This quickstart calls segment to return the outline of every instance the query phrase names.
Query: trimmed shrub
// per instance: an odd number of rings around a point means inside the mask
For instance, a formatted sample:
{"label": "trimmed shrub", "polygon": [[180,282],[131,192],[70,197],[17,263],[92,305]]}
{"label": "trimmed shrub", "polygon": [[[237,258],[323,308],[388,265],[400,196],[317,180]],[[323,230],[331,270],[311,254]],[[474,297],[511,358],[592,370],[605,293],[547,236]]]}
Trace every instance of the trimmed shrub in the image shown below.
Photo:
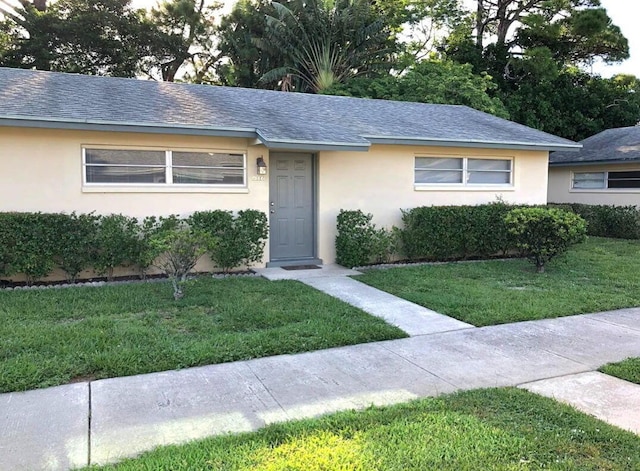
{"label": "trimmed shrub", "polygon": [[76,214],[75,212],[68,215],[60,215],[59,222],[56,228],[56,232],[59,238],[55,250],[55,257],[60,268],[65,271],[68,281],[72,282],[76,281],[80,272],[92,266],[94,262],[95,252],[97,244],[98,225],[99,217],[92,213],[86,214]]}
{"label": "trimmed shrub", "polygon": [[49,275],[56,266],[55,253],[65,234],[60,232],[60,227],[68,216],[55,213],[16,213],[0,213],[0,244],[3,248],[0,252],[0,269],[4,275],[10,275],[22,273],[26,276],[28,284],[32,284],[36,281]]}
{"label": "trimmed shrub", "polygon": [[549,206],[570,210],[579,215],[587,221],[587,234],[593,236],[626,239],[640,239],[640,212],[636,206],[589,205],[585,204],[572,203],[570,204],[552,204]]}
{"label": "trimmed shrub", "polygon": [[403,253],[410,260],[441,260],[464,259],[472,257],[487,257],[498,254],[505,254],[514,247],[514,242],[505,225],[504,216],[515,207],[502,202],[473,206],[442,206],[420,207],[402,211],[403,228],[399,232]]}
{"label": "trimmed shrub", "polygon": [[376,227],[372,222],[373,214],[366,214],[359,210],[341,210],[337,216],[336,257],[337,263],[346,267],[353,267],[366,265],[372,263],[382,263],[389,262],[398,249],[398,230],[394,227],[390,229]]}
{"label": "trimmed shrub", "polygon": [[382,228],[374,230],[371,249],[370,260],[376,263],[389,263],[392,259],[393,255],[397,254],[399,249],[399,231],[397,227],[393,227],[390,229]]}
{"label": "trimmed shrub", "polygon": [[195,212],[188,220],[192,227],[209,235],[212,244],[207,250],[213,262],[226,273],[235,268],[243,265],[247,266],[262,259],[264,251],[264,246],[268,233],[268,225],[265,213],[255,210],[240,210],[235,218],[231,211],[215,210]]}
{"label": "trimmed shrub", "polygon": [[521,251],[536,267],[538,273],[543,273],[547,262],[553,258],[567,251],[570,246],[585,240],[586,234],[586,221],[575,213],[555,208],[546,208],[532,207],[515,209],[509,212],[505,217],[505,222],[510,233],[514,236],[516,245]]}
{"label": "trimmed shrub", "polygon": [[113,272],[116,267],[127,266],[139,259],[140,243],[137,219],[120,214],[112,214],[99,217],[99,227],[96,238],[96,252],[94,260],[94,267],[99,275],[106,275],[109,280],[113,279]]}

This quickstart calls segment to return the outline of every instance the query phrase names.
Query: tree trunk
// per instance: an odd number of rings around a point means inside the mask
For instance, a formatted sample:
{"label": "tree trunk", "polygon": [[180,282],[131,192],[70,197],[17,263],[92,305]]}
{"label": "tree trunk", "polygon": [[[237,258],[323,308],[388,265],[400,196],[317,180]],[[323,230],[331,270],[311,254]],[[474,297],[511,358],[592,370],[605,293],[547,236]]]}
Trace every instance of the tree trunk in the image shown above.
{"label": "tree trunk", "polygon": [[476,26],[476,45],[483,49],[483,38],[485,26],[484,24],[485,16],[484,4],[484,0],[477,0]]}
{"label": "tree trunk", "polygon": [[36,10],[42,12],[46,11],[47,7],[47,0],[33,0],[33,4]]}

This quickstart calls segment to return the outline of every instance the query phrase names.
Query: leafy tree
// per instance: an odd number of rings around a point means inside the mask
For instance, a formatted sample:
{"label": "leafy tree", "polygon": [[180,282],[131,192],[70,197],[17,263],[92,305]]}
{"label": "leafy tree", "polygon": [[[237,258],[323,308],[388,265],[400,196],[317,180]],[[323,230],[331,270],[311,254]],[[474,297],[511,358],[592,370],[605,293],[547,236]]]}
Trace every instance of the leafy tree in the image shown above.
{"label": "leafy tree", "polygon": [[313,0],[309,3],[302,0],[291,0],[288,5],[273,2],[277,14],[267,17],[266,37],[259,43],[262,50],[268,51],[272,54],[276,51],[284,52],[284,63],[262,75],[260,81],[276,83],[284,89],[317,92],[353,77],[366,74],[378,69],[393,51],[394,42],[390,40],[391,32],[384,19],[375,15],[375,11],[367,0],[338,0],[332,3]]}
{"label": "leafy tree", "polygon": [[395,31],[374,4],[368,0],[293,0],[269,3],[259,1],[255,3],[246,1],[238,4],[230,16],[223,19],[220,32],[220,48],[226,60],[220,68],[223,83],[311,92],[317,92],[355,76],[368,75],[381,70],[387,70],[391,65],[389,61],[396,49]]}
{"label": "leafy tree", "polygon": [[[187,80],[193,82],[204,82],[204,78],[219,58],[218,54],[213,52],[215,34],[214,15],[219,6],[218,4],[208,5],[206,0],[166,0],[148,14],[145,32],[149,37],[149,56],[142,61],[141,69],[151,77],[165,81],[175,81],[176,77],[181,70],[189,74]],[[187,72],[184,68],[188,66],[192,69]]]}
{"label": "leafy tree", "polygon": [[586,223],[584,219],[572,212],[554,208],[529,207],[531,208],[520,208],[511,210],[504,218],[509,231],[514,237],[516,245],[529,260],[535,264],[538,273],[543,273],[547,262],[553,258],[567,251],[570,246],[582,242],[586,239]]}
{"label": "leafy tree", "polygon": [[635,124],[640,118],[636,99],[637,81],[634,77],[608,79],[592,76],[579,68],[597,59],[611,62],[628,58],[628,44],[618,27],[613,24],[598,0],[476,0],[475,33],[465,24],[447,38],[441,51],[451,60],[471,64],[475,73],[486,73],[494,77],[498,88],[487,92],[492,96],[500,98],[515,121],[572,139],[581,139],[607,128]]}
{"label": "leafy tree", "polygon": [[474,75],[471,66],[458,64],[451,61],[423,61],[416,64],[400,77],[389,76],[373,79],[362,78],[352,80],[342,85],[337,85],[329,89],[324,93],[369,98],[430,103],[453,104],[464,105],[502,117],[508,117],[508,112],[499,98],[489,96],[488,91],[495,89],[496,86],[488,75]]}
{"label": "leafy tree", "polygon": [[206,252],[206,247],[216,244],[207,234],[193,230],[184,221],[180,221],[176,227],[166,227],[162,230],[157,231],[150,237],[148,247],[153,264],[169,278],[173,289],[173,296],[176,301],[184,297],[184,288],[187,277],[198,261]]}
{"label": "leafy tree", "polygon": [[580,140],[609,128],[636,125],[640,119],[640,83],[636,77],[627,75],[619,75],[610,79],[593,76],[575,69],[562,72],[554,77],[538,79],[535,75],[521,81],[516,89],[499,92],[513,119],[523,124],[574,140]]}
{"label": "leafy tree", "polygon": [[218,48],[223,59],[216,64],[215,69],[218,80],[224,85],[252,88],[265,87],[258,82],[262,76],[280,62],[280,54],[273,57],[263,52],[258,46],[254,38],[264,38],[266,33],[266,17],[275,13],[270,1],[266,0],[239,0],[228,15],[222,17],[218,31]]}
{"label": "leafy tree", "polygon": [[5,31],[4,35],[0,34],[0,43],[5,42],[4,50],[0,56],[0,65],[6,66],[100,75],[109,75],[131,77],[135,75],[139,58],[146,45],[140,38],[142,21],[140,12],[132,9],[128,0],[98,0],[90,2],[83,0],[61,0],[50,5],[41,0],[21,0],[21,5],[13,9],[7,8],[8,1],[0,0],[0,5],[4,5],[5,20],[0,25],[0,31]]}

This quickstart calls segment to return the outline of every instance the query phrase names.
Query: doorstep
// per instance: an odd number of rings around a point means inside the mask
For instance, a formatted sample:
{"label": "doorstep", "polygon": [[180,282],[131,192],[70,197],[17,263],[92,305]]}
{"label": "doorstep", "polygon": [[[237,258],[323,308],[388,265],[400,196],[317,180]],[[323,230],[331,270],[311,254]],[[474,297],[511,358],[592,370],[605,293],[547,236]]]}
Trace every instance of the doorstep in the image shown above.
{"label": "doorstep", "polygon": [[346,276],[360,275],[361,272],[343,267],[336,264],[329,264],[325,265],[317,265],[321,268],[317,268],[294,270],[287,270],[281,267],[256,268],[252,270],[257,274],[269,280],[301,280],[311,278]]}

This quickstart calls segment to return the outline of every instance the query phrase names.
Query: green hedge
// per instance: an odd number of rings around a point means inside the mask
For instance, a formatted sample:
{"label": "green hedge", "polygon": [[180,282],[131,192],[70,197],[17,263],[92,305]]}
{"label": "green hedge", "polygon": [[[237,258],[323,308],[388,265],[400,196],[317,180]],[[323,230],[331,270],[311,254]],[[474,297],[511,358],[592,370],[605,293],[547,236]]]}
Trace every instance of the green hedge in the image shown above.
{"label": "green hedge", "polygon": [[337,219],[337,234],[335,242],[336,250],[336,263],[350,268],[366,265],[370,263],[384,263],[390,261],[397,250],[397,228],[388,229],[384,228],[377,228],[372,222],[373,215],[364,213],[360,210],[340,210]]}
{"label": "green hedge", "polygon": [[212,239],[217,241],[210,244],[212,261],[225,271],[261,260],[267,233],[267,219],[264,213],[253,210],[239,211],[237,217],[226,211],[213,211],[196,213],[193,217],[182,220],[175,216],[157,218],[149,217],[141,220],[119,214],[99,216],[94,214],[30,213],[9,212],[0,214],[0,277],[8,277],[23,274],[30,284],[48,276],[57,268],[64,270],[69,281],[74,282],[83,270],[91,268],[111,279],[117,267],[135,266],[143,276],[153,262],[153,252],[150,242],[159,232],[174,231],[183,223],[205,230],[200,224],[211,214],[222,215],[225,222],[216,230],[211,230]]}
{"label": "green hedge", "polygon": [[549,204],[551,206],[569,210],[577,214],[587,221],[587,234],[594,236],[625,239],[640,239],[640,212],[636,206],[589,205],[585,204],[573,203],[569,204]]}
{"label": "green hedge", "polygon": [[405,226],[399,231],[403,254],[410,260],[447,260],[489,257],[498,254],[505,254],[515,247],[515,242],[507,229],[504,219],[507,213],[516,207],[500,202],[474,206],[442,206],[420,207],[402,211],[402,220]]}

